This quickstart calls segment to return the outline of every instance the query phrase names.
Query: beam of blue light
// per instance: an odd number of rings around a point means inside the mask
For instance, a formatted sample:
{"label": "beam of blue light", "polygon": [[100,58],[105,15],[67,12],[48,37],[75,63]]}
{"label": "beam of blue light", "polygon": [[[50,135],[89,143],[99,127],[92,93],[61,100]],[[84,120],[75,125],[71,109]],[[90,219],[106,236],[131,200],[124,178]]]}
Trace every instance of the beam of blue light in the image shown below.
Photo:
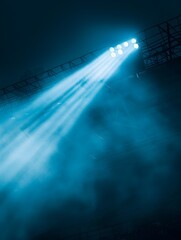
{"label": "beam of blue light", "polygon": [[[52,118],[53,119],[48,119],[49,125],[48,124],[46,120],[43,124],[41,124],[39,129],[38,130],[38,134],[36,131],[36,136],[39,135],[40,140],[40,142],[42,137],[42,140],[45,134],[46,129],[49,130],[48,131],[46,135],[46,136],[50,135],[50,134],[53,129],[52,123],[54,123],[54,129],[56,126],[56,122],[59,122],[59,120],[58,118],[61,117],[59,114],[58,117],[57,119],[56,117],[57,116],[55,113]],[[14,152],[12,156],[11,154],[9,161],[10,160],[8,165],[6,164],[7,165],[6,168],[8,168],[10,164],[14,161],[14,156],[19,155],[20,155],[21,151],[21,149],[26,149],[35,142],[36,143],[35,139],[31,137],[31,138],[26,141],[25,142],[24,144],[21,143],[25,141],[24,140],[22,135],[21,134],[19,141],[13,144],[16,149],[16,145],[17,145],[21,144],[21,148],[17,148]],[[69,100],[66,104],[67,105],[71,106],[71,104],[73,104],[76,99],[77,96],[75,94],[74,97]],[[35,153],[36,151],[36,149],[40,146],[38,145],[34,147],[31,147]],[[99,71],[95,70],[98,72],[95,72],[94,76],[91,76],[91,79],[95,78]],[[81,89],[78,91],[81,92],[78,96],[79,97],[81,93],[85,90]],[[101,64],[106,66],[104,60]],[[59,112],[63,114],[61,115],[64,115],[63,111],[61,111]],[[32,157],[31,153],[30,156],[27,158],[31,158]],[[26,158],[26,164],[28,160]],[[101,67],[101,71],[103,68],[104,67]],[[110,63],[110,59],[108,59],[109,61]],[[51,129],[48,129],[46,128],[50,128]],[[62,107],[65,108],[65,106]],[[9,150],[8,151],[9,153]]]}
{"label": "beam of blue light", "polygon": [[[11,138],[13,139],[9,145],[8,143],[4,150],[0,150],[3,159],[0,166],[0,179],[4,184],[4,186],[13,180],[19,178],[29,171],[31,172],[30,176],[34,175],[31,171],[35,165],[41,168],[50,158],[58,143],[71,129],[75,123],[107,81],[116,71],[121,64],[129,55],[134,49],[134,47],[129,46],[119,58],[111,58],[109,50],[82,69],[64,79],[59,83],[36,99],[30,104],[18,113],[18,112],[14,115],[23,114],[26,112],[30,112],[30,117],[24,120],[24,116],[18,117],[15,122],[9,121],[6,125],[5,123],[4,130],[0,132],[6,135],[3,139],[5,143]],[[13,130],[8,134],[9,129]]]}
{"label": "beam of blue light", "polygon": [[[24,109],[21,111],[14,114],[17,116],[21,116],[18,122],[18,118],[15,122],[16,127],[11,133],[7,134],[7,129],[9,128],[10,129],[13,123],[10,119],[1,131],[1,135],[3,136],[4,141],[7,145],[9,138],[13,139],[12,143],[10,144],[15,146],[14,142],[14,139],[19,138],[20,138],[19,142],[21,139],[18,133],[19,133],[19,129],[23,129],[26,124],[29,126],[35,124],[33,119],[37,114],[41,113],[42,110],[52,103],[52,101],[56,101],[56,99],[61,97],[67,91],[76,84],[84,78],[88,78],[90,74],[92,74],[100,68],[107,60],[107,53],[104,53],[94,61],[87,66],[80,70],[74,74],[67,78],[62,80],[59,84],[48,91],[44,93],[37,99],[32,103]],[[24,112],[29,112],[31,113],[28,119],[26,120],[24,116]]]}
{"label": "beam of blue light", "polygon": [[[53,146],[56,146],[57,143],[71,128],[80,115],[86,108],[87,106],[92,100],[104,84],[106,82],[99,82],[99,85],[98,83],[94,81],[93,84],[88,84],[91,86],[88,86],[89,92],[85,92],[85,96],[84,96],[80,99],[79,97],[79,101],[69,110],[68,117],[66,121],[67,122],[63,122],[63,127],[62,124],[59,124],[59,127],[57,126],[56,125],[54,134],[50,134],[54,136],[51,140],[51,143],[53,140]],[[41,154],[41,158],[44,163],[46,158],[47,158],[48,160],[49,156],[46,151],[46,153]],[[109,69],[107,69],[107,73],[109,72],[112,67],[111,65]],[[48,146],[46,146],[50,148],[52,147]],[[44,145],[43,149],[45,147]],[[89,88],[91,87],[92,89]],[[51,151],[50,152],[51,154]]]}

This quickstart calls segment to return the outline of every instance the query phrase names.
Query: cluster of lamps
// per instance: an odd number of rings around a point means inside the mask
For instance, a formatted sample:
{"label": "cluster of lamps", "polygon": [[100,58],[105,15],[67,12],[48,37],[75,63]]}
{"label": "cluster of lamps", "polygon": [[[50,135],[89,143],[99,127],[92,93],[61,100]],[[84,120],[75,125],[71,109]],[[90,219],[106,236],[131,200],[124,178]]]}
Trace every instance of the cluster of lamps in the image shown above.
{"label": "cluster of lamps", "polygon": [[134,38],[132,39],[130,40],[132,41],[127,41],[122,44],[118,44],[115,48],[113,47],[112,46],[109,50],[111,54],[111,55],[113,58],[117,56],[117,54],[120,55],[124,54],[124,48],[130,47],[128,46],[130,45],[134,47],[132,48],[138,49],[139,47],[139,46],[135,38]]}

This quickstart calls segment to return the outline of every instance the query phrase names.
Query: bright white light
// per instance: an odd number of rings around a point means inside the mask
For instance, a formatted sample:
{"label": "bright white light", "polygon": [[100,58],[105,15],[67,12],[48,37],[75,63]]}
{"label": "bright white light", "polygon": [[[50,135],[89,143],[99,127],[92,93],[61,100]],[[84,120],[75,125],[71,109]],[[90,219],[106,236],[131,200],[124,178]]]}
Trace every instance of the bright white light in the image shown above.
{"label": "bright white light", "polygon": [[128,47],[129,43],[128,45],[128,42],[125,42],[122,44],[126,47]]}
{"label": "bright white light", "polygon": [[133,44],[136,43],[136,39],[134,37],[131,41]]}
{"label": "bright white light", "polygon": [[113,58],[117,56],[116,55],[113,51],[111,54],[111,55]]}
{"label": "bright white light", "polygon": [[119,49],[118,52],[119,55],[122,55],[123,53],[122,49]]}
{"label": "bright white light", "polygon": [[136,42],[134,45],[135,50],[136,49],[140,48],[139,47],[139,46]]}
{"label": "bright white light", "polygon": [[115,51],[113,47],[112,46],[109,50],[111,51],[109,52],[114,52]]}
{"label": "bright white light", "polygon": [[119,43],[117,46],[117,49],[122,49],[122,47]]}

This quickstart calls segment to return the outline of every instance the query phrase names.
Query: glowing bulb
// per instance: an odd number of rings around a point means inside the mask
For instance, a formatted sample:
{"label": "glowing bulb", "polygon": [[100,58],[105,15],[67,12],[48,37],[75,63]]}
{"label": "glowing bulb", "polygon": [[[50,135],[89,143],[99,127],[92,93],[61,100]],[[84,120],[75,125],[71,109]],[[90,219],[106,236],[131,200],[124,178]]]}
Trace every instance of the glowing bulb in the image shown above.
{"label": "glowing bulb", "polygon": [[111,51],[109,52],[114,52],[115,51],[113,47],[112,46],[109,50]]}
{"label": "glowing bulb", "polygon": [[120,55],[124,54],[123,53],[123,52],[120,48],[118,51],[119,56]]}
{"label": "glowing bulb", "polygon": [[134,38],[130,41],[134,44],[136,43],[136,39]]}
{"label": "glowing bulb", "polygon": [[111,55],[113,58],[117,56],[116,55],[113,51],[111,54]]}
{"label": "glowing bulb", "polygon": [[122,49],[122,47],[119,43],[117,46],[117,49]]}
{"label": "glowing bulb", "polygon": [[139,47],[139,46],[136,42],[134,45],[135,50],[136,49],[140,48]]}
{"label": "glowing bulb", "polygon": [[129,43],[128,45],[128,42],[125,42],[122,44],[126,47],[128,47]]}

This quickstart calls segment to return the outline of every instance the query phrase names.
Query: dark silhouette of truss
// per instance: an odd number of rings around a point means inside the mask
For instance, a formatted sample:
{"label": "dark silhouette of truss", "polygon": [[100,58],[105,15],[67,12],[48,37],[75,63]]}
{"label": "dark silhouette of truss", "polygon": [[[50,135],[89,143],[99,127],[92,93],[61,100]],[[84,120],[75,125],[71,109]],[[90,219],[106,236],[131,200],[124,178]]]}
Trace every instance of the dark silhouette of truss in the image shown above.
{"label": "dark silhouette of truss", "polygon": [[181,15],[161,23],[148,28],[141,32],[137,34],[137,38],[139,42],[141,53],[144,63],[144,65],[146,69],[155,67],[159,65],[175,59],[181,57]]}

